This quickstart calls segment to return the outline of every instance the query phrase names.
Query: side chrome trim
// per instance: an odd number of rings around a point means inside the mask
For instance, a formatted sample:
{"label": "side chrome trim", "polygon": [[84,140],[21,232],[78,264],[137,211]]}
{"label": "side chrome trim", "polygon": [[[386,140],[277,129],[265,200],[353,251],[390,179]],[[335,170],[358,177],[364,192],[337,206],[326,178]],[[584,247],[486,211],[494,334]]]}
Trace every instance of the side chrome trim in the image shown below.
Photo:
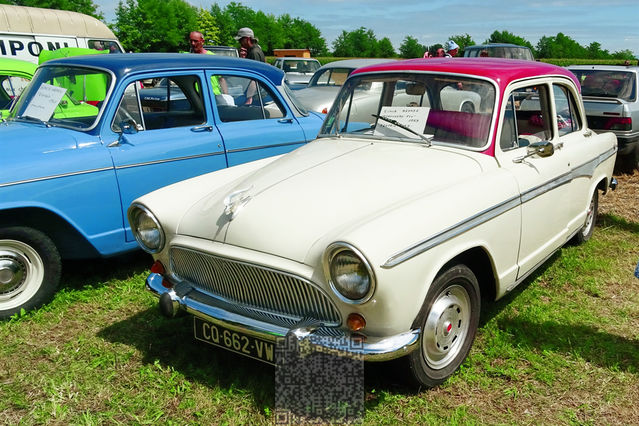
{"label": "side chrome trim", "polygon": [[431,237],[421,241],[414,245],[390,257],[380,268],[389,269],[396,266],[401,263],[453,238],[458,235],[484,223],[505,212],[520,205],[521,201],[520,196],[515,196],[495,206],[485,210],[440,232]]}
{"label": "side chrome trim", "polygon": [[36,178],[10,182],[4,183],[0,183],[0,188],[4,187],[35,182],[47,180],[73,176],[93,173],[113,170],[113,167],[103,167],[105,168],[100,168],[81,171],[77,172],[73,172],[47,176]]}
{"label": "side chrome trim", "polygon": [[531,189],[520,195],[511,198],[457,223],[448,228],[393,255],[380,267],[384,269],[389,269],[455,237],[496,217],[511,209],[527,202],[548,191],[569,183],[573,180],[580,177],[592,177],[598,166],[616,153],[616,148],[611,148],[594,159],[574,168],[569,172]]}
{"label": "side chrome trim", "polygon": [[292,142],[277,144],[259,146],[255,147],[242,148],[230,150],[225,151],[228,153],[233,153],[250,151],[269,148],[274,148],[288,146],[293,145],[304,144],[308,143],[305,141],[299,141],[295,142]]}
{"label": "side chrome trim", "polygon": [[202,154],[180,157],[153,161],[138,163],[123,165],[114,167],[116,170],[120,170],[130,168],[159,164],[167,163],[186,160],[202,158],[216,156],[220,155],[224,155],[224,151],[217,151],[217,152]]}

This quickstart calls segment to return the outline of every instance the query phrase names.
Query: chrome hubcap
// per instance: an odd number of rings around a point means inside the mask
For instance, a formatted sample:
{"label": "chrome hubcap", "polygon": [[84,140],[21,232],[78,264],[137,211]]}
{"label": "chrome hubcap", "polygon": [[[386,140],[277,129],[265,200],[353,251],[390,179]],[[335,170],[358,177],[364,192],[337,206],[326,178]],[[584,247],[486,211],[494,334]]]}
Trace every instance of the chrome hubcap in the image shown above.
{"label": "chrome hubcap", "polygon": [[464,287],[457,285],[452,285],[439,294],[432,306],[424,326],[422,341],[423,355],[426,363],[433,369],[440,369],[445,367],[459,354],[468,333],[470,318],[470,297]]}
{"label": "chrome hubcap", "polygon": [[31,246],[21,241],[5,239],[7,240],[0,240],[0,310],[14,309],[29,301],[37,292],[41,286],[44,279],[44,263],[38,252]]}
{"label": "chrome hubcap", "polygon": [[594,218],[595,201],[594,196],[592,197],[587,213],[586,222],[583,228],[583,235],[588,235],[589,231],[593,224]]}
{"label": "chrome hubcap", "polygon": [[0,294],[5,294],[13,292],[23,284],[26,273],[26,265],[28,262],[24,257],[16,253],[4,252],[0,252]]}

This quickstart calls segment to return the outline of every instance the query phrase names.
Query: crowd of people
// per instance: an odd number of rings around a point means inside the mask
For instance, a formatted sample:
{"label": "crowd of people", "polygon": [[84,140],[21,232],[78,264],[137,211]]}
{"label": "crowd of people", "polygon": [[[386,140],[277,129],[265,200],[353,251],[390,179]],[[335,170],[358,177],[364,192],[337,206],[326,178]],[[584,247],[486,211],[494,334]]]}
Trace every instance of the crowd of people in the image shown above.
{"label": "crowd of people", "polygon": [[[264,53],[259,44],[259,40],[255,36],[251,28],[245,27],[239,29],[234,39],[238,41],[241,47],[238,52],[240,57],[259,61],[266,62]],[[204,48],[204,38],[202,33],[198,31],[192,31],[189,35],[189,41],[191,48],[190,52],[198,54],[213,54],[213,53]]]}
{"label": "crowd of people", "polygon": [[459,50],[459,46],[456,42],[452,40],[447,40],[443,47],[441,47],[436,50],[435,54],[431,54],[428,50],[424,53],[423,58],[440,57],[444,57],[451,58],[457,56]]}

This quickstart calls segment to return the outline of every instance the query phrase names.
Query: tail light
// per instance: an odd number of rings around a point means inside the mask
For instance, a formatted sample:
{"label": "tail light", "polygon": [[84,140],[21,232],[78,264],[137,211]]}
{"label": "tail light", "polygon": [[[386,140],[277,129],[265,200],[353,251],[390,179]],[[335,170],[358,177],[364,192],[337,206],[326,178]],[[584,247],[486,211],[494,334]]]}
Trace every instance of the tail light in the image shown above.
{"label": "tail light", "polygon": [[608,118],[604,126],[604,130],[610,130],[627,131],[631,130],[632,126],[632,119],[629,117],[611,117],[613,118]]}

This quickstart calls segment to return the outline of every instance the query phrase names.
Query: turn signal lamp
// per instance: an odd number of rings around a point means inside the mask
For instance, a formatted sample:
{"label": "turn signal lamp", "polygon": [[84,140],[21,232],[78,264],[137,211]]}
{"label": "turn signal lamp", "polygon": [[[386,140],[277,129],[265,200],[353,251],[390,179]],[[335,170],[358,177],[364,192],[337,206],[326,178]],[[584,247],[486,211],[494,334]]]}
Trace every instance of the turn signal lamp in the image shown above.
{"label": "turn signal lamp", "polygon": [[151,273],[155,273],[157,274],[164,275],[165,273],[165,269],[162,263],[158,260],[156,260],[151,267],[150,270]]}
{"label": "turn signal lamp", "polygon": [[363,316],[357,313],[351,313],[347,318],[347,325],[350,330],[356,332],[361,330],[365,328],[366,324],[366,322]]}

